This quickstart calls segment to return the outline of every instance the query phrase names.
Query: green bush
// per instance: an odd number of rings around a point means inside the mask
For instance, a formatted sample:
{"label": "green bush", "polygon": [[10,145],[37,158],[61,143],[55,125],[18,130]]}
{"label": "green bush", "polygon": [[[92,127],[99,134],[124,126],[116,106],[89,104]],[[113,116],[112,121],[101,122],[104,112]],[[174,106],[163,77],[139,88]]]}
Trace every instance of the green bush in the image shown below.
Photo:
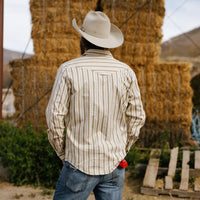
{"label": "green bush", "polygon": [[130,150],[126,156],[126,158],[125,158],[128,163],[129,168],[135,168],[135,165],[139,162],[140,158],[140,153],[135,149],[135,145],[133,145]]}
{"label": "green bush", "polygon": [[62,163],[57,156],[48,141],[47,134],[44,129],[41,133],[37,133],[33,129],[31,124],[26,125],[22,129],[8,123],[0,122],[0,155],[2,158],[2,162],[3,166],[8,168],[9,172],[9,181],[17,185],[29,184],[40,185],[48,187],[54,187],[58,178],[62,164]]}
{"label": "green bush", "polygon": [[135,146],[136,145],[133,145],[130,150],[126,156],[125,160],[126,159],[127,160],[129,167],[130,168],[134,169],[136,165],[136,164],[140,163],[144,164],[148,164],[148,162],[150,155],[150,149],[149,151],[147,150],[148,151],[137,150]]}

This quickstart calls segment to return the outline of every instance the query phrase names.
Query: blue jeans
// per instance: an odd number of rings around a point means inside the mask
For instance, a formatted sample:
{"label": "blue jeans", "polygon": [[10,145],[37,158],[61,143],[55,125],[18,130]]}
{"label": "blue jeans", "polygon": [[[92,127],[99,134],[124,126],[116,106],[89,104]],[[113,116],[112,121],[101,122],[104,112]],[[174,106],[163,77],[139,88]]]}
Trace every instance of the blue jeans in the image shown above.
{"label": "blue jeans", "polygon": [[125,174],[125,169],[123,168],[117,167],[112,173],[104,175],[89,175],[82,172],[77,169],[68,162],[66,161],[64,164],[59,178],[57,184],[53,200],[87,200],[87,199],[93,190],[96,200],[121,200]]}

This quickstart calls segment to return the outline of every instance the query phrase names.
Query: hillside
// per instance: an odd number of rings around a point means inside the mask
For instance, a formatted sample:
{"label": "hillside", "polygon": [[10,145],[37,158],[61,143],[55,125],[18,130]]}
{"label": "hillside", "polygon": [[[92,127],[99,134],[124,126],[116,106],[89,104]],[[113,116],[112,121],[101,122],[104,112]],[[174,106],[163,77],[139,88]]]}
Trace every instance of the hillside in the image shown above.
{"label": "hillside", "polygon": [[199,96],[200,88],[200,27],[185,33],[173,38],[166,42],[162,43],[161,47],[162,51],[161,55],[160,57],[161,61],[174,62],[188,62],[192,63],[192,69],[190,72],[192,78],[191,82],[191,86],[193,89],[193,104],[198,107],[200,104]]}
{"label": "hillside", "polygon": [[[21,58],[23,54],[22,52],[12,51],[13,50],[4,49],[4,56],[3,54],[4,61],[4,65],[9,63],[9,61],[14,59]],[[25,57],[29,57],[32,55],[28,54],[24,54],[26,55],[23,57],[27,58]]]}
{"label": "hillside", "polygon": [[191,76],[193,77],[200,73],[200,27],[197,28],[192,30],[188,32],[175,37],[161,44],[161,49],[162,49],[160,57],[161,61],[174,62],[188,62],[192,63],[193,67],[191,71]]}
{"label": "hillside", "polygon": [[[14,59],[21,58],[23,54],[22,52],[18,52],[6,49],[4,49],[4,53],[3,57],[4,61],[3,74],[3,88],[7,88],[8,87],[10,83],[12,78],[11,77],[10,73],[9,64],[8,66],[9,61]],[[26,57],[24,58],[29,57],[31,56],[30,54],[26,54],[25,56]]]}
{"label": "hillside", "polygon": [[198,27],[188,32],[184,33],[169,40],[163,43],[162,43],[161,47],[162,49],[161,58],[172,57],[170,56],[189,57],[195,57],[200,56],[200,27]]}
{"label": "hillside", "polygon": [[192,63],[192,68],[191,73],[190,71],[191,77],[197,76],[195,75],[200,74],[200,57],[184,57],[174,56],[170,56],[168,57],[161,57],[160,59],[161,61],[172,62],[187,62]]}

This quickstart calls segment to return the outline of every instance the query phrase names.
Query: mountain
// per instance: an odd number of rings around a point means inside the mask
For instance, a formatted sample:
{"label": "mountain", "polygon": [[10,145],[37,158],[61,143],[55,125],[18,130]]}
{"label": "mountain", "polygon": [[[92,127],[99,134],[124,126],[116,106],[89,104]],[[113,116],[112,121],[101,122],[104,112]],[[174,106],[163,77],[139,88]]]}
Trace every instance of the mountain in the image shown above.
{"label": "mountain", "polygon": [[193,66],[191,72],[191,76],[193,77],[199,74],[200,74],[200,27],[199,27],[190,31],[177,36],[161,44],[161,53],[160,57],[161,61],[176,62],[188,62],[192,63]]}
{"label": "mountain", "polygon": [[[21,52],[14,51],[6,49],[4,49],[3,55],[4,53],[3,57],[4,61],[4,65],[9,63],[9,61],[14,59],[21,58],[22,58],[23,53]],[[23,57],[27,58],[25,57],[29,57],[32,55],[30,54],[25,54],[26,55]]]}
{"label": "mountain", "polygon": [[170,56],[189,57],[195,57],[200,56],[200,27],[199,27],[190,31],[177,36],[167,41],[162,43],[161,47],[162,49],[161,58],[165,58]]}
{"label": "mountain", "polygon": [[172,62],[187,62],[192,63],[192,68],[190,73],[191,75],[191,77],[193,77],[199,74],[200,74],[200,57],[184,57],[174,56],[171,56],[167,57],[161,57],[160,61],[161,59],[161,61]]}
{"label": "mountain", "polygon": [[[12,78],[10,74],[10,69],[8,64],[10,60],[22,58],[23,53],[21,52],[14,51],[6,49],[4,49],[3,54],[4,65],[3,66],[3,88],[7,88],[11,82]],[[27,54],[23,57],[26,58],[31,56],[31,54]]]}

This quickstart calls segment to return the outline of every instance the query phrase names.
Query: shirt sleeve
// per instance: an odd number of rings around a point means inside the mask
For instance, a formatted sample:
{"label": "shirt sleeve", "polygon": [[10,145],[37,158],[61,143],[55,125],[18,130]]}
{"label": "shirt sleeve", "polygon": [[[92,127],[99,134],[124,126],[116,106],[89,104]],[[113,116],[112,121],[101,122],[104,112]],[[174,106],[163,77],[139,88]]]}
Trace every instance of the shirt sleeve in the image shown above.
{"label": "shirt sleeve", "polygon": [[46,109],[46,119],[48,127],[47,134],[48,132],[48,139],[50,143],[54,149],[59,158],[63,161],[65,156],[64,144],[65,138],[64,130],[65,126],[64,124],[65,116],[67,115],[68,111],[69,103],[70,87],[70,83],[66,75],[66,71],[64,67],[61,64],[61,66],[58,70],[54,84],[49,102]]}
{"label": "shirt sleeve", "polygon": [[137,79],[134,72],[132,70],[130,74],[131,76],[131,83],[127,93],[128,104],[126,109],[127,125],[127,139],[126,152],[128,152],[133,144],[136,142],[139,136],[140,132],[140,128],[144,125],[145,119],[145,114],[142,103],[141,98],[140,92],[138,84]]}

